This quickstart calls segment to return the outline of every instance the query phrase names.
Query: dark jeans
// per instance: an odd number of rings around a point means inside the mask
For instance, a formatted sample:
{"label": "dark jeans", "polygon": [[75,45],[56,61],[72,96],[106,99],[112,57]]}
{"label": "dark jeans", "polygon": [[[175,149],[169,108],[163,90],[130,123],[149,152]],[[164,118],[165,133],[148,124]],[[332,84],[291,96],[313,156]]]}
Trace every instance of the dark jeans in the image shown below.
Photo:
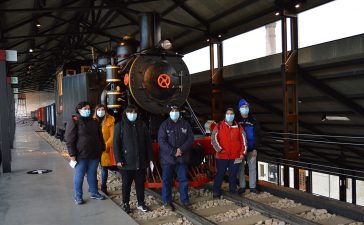
{"label": "dark jeans", "polygon": [[82,185],[83,187],[83,181],[86,173],[87,175],[87,180],[89,187],[89,192],[92,194],[96,194],[98,193],[97,184],[97,176],[96,176],[98,164],[99,164],[99,160],[97,159],[93,160],[83,159],[79,159],[75,167],[74,182],[74,197],[77,198],[82,198],[83,194]]}
{"label": "dark jeans", "polygon": [[236,181],[237,173],[239,168],[239,164],[234,164],[234,160],[233,160],[216,159],[217,171],[214,182],[213,187],[213,194],[216,196],[221,195],[221,190],[220,190],[224,177],[227,167],[229,170],[229,192],[232,193],[236,193],[236,190],[237,186]]}
{"label": "dark jeans", "polygon": [[173,173],[174,167],[176,167],[177,177],[179,184],[180,201],[183,204],[189,203],[188,188],[187,169],[188,169],[186,164],[182,164],[178,163],[175,165],[167,164],[163,165],[162,178],[163,182],[162,189],[162,200],[164,204],[171,203],[172,201],[172,196],[171,194],[173,178]]}
{"label": "dark jeans", "polygon": [[140,205],[144,204],[144,197],[145,199],[144,192],[145,173],[145,169],[140,169],[138,170],[121,170],[122,180],[122,200],[124,204],[129,203],[130,199],[130,194],[132,182],[134,181],[136,190],[138,204]]}

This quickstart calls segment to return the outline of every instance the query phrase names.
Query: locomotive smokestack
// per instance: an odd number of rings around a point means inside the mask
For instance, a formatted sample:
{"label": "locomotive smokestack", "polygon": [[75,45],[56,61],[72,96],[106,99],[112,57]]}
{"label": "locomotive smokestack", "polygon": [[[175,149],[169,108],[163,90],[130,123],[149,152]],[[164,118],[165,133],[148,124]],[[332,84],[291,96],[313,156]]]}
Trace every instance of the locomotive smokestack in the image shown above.
{"label": "locomotive smokestack", "polygon": [[153,48],[160,42],[161,38],[161,34],[160,19],[159,14],[155,13],[144,13],[140,15],[140,50],[144,50]]}

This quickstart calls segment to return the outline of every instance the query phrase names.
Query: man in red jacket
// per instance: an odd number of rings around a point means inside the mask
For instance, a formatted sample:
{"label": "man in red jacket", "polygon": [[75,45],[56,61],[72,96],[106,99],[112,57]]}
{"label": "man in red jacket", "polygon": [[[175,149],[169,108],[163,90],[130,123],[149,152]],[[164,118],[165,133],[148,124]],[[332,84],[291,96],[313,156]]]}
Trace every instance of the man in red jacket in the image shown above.
{"label": "man in red jacket", "polygon": [[236,181],[237,173],[239,168],[239,164],[242,163],[245,151],[246,151],[246,143],[245,134],[243,129],[234,119],[235,114],[233,108],[228,108],[225,115],[225,119],[217,124],[212,132],[211,138],[212,136],[211,142],[213,146],[216,151],[216,159],[217,171],[213,186],[213,197],[218,199],[221,195],[221,190],[220,190],[226,170],[229,168],[229,193],[236,193],[237,186]]}

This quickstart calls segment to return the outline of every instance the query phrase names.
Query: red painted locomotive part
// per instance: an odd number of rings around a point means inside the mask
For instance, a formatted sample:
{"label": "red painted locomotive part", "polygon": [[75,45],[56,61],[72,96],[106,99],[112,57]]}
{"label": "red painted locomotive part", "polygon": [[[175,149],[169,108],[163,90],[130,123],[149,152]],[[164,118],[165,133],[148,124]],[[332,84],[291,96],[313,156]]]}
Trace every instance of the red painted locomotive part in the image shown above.
{"label": "red painted locomotive part", "polygon": [[[215,161],[214,157],[215,151],[211,144],[211,137],[208,136],[204,137],[196,138],[193,144],[193,147],[196,147],[196,145],[202,145],[205,153],[205,158],[208,159],[207,162],[197,167],[189,167],[188,176],[189,174],[189,187],[196,187],[201,186],[207,183],[211,182],[212,179],[205,174],[205,170],[210,170],[211,174],[215,174]],[[162,188],[162,180],[160,168],[159,157],[159,143],[152,143],[153,151],[153,157],[154,155],[153,166],[154,164],[153,172],[146,175],[146,179],[145,186],[147,188]],[[173,186],[178,187],[179,183],[177,181],[173,181]]]}

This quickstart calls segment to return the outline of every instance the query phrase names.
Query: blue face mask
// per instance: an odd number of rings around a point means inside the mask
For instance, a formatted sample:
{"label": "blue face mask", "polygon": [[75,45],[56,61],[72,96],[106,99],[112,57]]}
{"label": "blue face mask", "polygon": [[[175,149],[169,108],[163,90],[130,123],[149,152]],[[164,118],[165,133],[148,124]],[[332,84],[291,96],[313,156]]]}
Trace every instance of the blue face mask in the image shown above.
{"label": "blue face mask", "polygon": [[177,121],[180,115],[180,112],[170,112],[169,114],[171,119],[174,121]]}
{"label": "blue face mask", "polygon": [[84,117],[89,117],[91,113],[92,112],[88,109],[83,109],[82,111],[82,109],[79,111],[81,116]]}
{"label": "blue face mask", "polygon": [[96,112],[98,117],[102,118],[103,117],[105,116],[105,111],[100,111],[102,110]]}
{"label": "blue face mask", "polygon": [[249,108],[241,107],[239,110],[242,115],[248,115],[249,111]]}
{"label": "blue face mask", "polygon": [[226,122],[232,122],[234,119],[234,114],[226,114],[225,117]]}
{"label": "blue face mask", "polygon": [[134,122],[137,118],[137,113],[126,113],[127,119],[132,122]]}

